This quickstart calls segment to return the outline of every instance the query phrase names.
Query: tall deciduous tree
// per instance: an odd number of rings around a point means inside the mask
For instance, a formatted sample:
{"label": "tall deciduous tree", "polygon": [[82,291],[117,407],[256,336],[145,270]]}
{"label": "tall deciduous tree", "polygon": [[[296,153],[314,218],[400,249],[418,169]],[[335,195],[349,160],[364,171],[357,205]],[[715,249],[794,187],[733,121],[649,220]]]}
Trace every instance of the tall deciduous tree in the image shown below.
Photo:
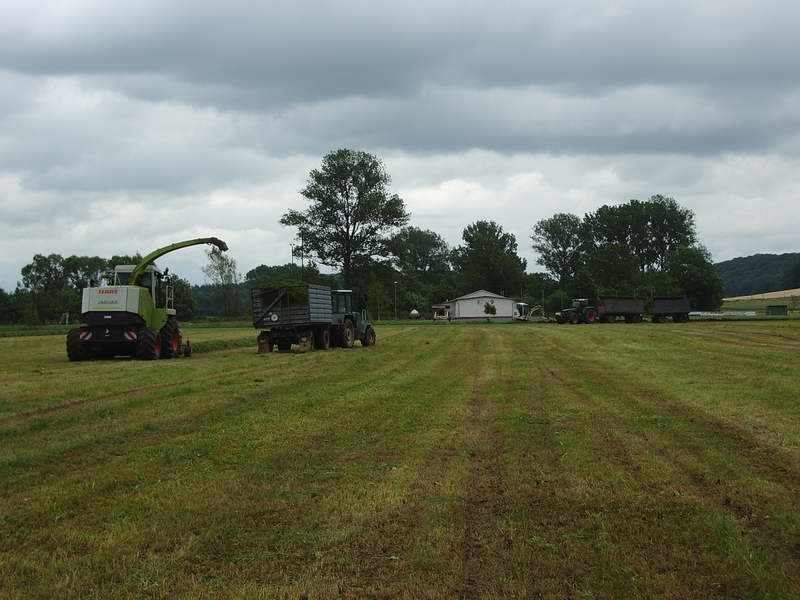
{"label": "tall deciduous tree", "polygon": [[218,248],[214,247],[205,251],[209,262],[202,270],[215,287],[216,292],[223,308],[223,315],[228,316],[238,316],[240,312],[238,286],[240,278],[235,259]]}
{"label": "tall deciduous tree", "polygon": [[451,253],[447,243],[438,233],[410,226],[400,230],[389,242],[389,249],[393,257],[393,264],[405,275],[417,276],[422,279],[427,279],[431,276],[446,274],[450,269]]}
{"label": "tall deciduous tree", "polygon": [[391,231],[407,223],[409,217],[401,197],[390,192],[391,179],[382,161],[369,153],[342,148],[323,157],[321,168],[312,170],[301,193],[311,204],[305,211],[290,210],[280,220],[283,225],[298,227],[300,241],[307,254],[315,256],[322,264],[341,268],[346,285],[352,286],[354,267],[374,257],[387,257],[389,253],[387,244]]}
{"label": "tall deciduous tree", "polygon": [[454,251],[454,260],[461,273],[464,290],[485,289],[489,291],[511,295],[519,293],[524,290],[526,261],[517,255],[518,246],[514,235],[503,231],[502,227],[493,221],[478,221],[465,228],[462,235],[465,244]]}
{"label": "tall deciduous tree", "polygon": [[708,251],[701,246],[677,248],[673,253],[668,268],[672,279],[676,282],[691,301],[692,308],[699,310],[717,310],[721,304],[723,297],[723,284],[720,276],[711,261]]}
{"label": "tall deciduous tree", "polygon": [[574,277],[581,259],[582,229],[582,222],[579,216],[568,213],[559,213],[549,218],[541,220],[534,226],[531,238],[533,249],[540,255],[537,259],[538,264],[544,266],[550,274],[562,284]]}

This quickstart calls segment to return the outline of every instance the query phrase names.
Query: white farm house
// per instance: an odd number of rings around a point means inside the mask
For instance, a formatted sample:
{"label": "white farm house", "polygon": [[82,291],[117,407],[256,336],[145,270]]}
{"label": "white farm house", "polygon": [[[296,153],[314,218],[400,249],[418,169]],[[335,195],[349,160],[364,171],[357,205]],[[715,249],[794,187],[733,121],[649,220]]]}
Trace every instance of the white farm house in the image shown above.
{"label": "white farm house", "polygon": [[450,301],[450,316],[453,321],[469,320],[512,321],[514,313],[515,300],[484,290],[479,290]]}

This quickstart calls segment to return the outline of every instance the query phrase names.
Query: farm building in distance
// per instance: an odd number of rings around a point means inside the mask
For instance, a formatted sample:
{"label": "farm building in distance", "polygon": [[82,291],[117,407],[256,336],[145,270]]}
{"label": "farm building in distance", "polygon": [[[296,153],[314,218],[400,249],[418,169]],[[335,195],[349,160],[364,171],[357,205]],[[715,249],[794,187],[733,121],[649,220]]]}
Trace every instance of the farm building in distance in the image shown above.
{"label": "farm building in distance", "polygon": [[434,305],[434,311],[439,307],[447,307],[450,320],[455,321],[483,320],[496,321],[513,321],[515,300],[484,290],[477,291],[458,297],[444,304]]}

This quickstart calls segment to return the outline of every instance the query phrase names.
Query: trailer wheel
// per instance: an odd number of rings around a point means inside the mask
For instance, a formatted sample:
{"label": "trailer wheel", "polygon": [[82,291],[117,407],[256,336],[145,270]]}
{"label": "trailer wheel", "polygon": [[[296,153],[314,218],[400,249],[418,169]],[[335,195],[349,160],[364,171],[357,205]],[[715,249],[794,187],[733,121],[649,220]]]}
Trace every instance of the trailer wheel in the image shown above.
{"label": "trailer wheel", "polygon": [[355,340],[355,334],[353,322],[349,319],[345,319],[342,326],[341,337],[341,343],[342,347],[347,348],[352,348],[354,344]]}
{"label": "trailer wheel", "polygon": [[361,340],[361,345],[365,347],[372,346],[376,345],[376,335],[374,330],[372,327],[368,327],[365,333],[365,335]]}
{"label": "trailer wheel", "polygon": [[177,320],[173,317],[169,317],[166,323],[160,332],[161,336],[162,350],[162,358],[170,358],[179,356],[181,352],[182,342],[182,335]]}
{"label": "trailer wheel", "polygon": [[81,330],[77,328],[69,331],[69,332],[66,338],[66,346],[68,358],[71,361],[79,361],[88,360],[90,357],[90,352],[88,348],[80,339]]}
{"label": "trailer wheel", "polygon": [[267,332],[261,332],[257,337],[257,343],[258,353],[272,353],[274,348],[274,343],[273,341]]}
{"label": "trailer wheel", "polygon": [[593,309],[588,309],[585,314],[585,322],[588,324],[594,323],[597,319],[597,314],[595,310]]}
{"label": "trailer wheel", "polygon": [[331,337],[330,328],[326,327],[318,329],[315,335],[315,340],[318,349],[326,350],[330,349],[331,343]]}
{"label": "trailer wheel", "polygon": [[145,328],[140,330],[136,353],[136,358],[144,360],[155,360],[160,358],[162,351],[162,342],[160,333],[156,330],[151,328]]}

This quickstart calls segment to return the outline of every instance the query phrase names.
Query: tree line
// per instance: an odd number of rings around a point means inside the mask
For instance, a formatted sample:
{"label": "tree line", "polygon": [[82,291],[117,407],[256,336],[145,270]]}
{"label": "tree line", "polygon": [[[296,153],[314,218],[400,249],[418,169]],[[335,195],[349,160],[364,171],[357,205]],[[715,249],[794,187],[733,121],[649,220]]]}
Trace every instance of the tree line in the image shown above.
{"label": "tree line", "polygon": [[[176,308],[182,321],[198,315],[245,316],[249,309],[249,289],[259,285],[305,281],[353,289],[357,307],[368,308],[374,318],[391,318],[395,310],[404,317],[412,307],[427,315],[431,305],[482,288],[557,310],[572,297],[595,297],[602,294],[651,296],[687,294],[695,308],[718,308],[723,287],[707,252],[698,241],[693,213],[671,198],[658,196],[600,208],[581,217],[563,212],[537,222],[532,228],[530,242],[545,272],[527,273],[527,261],[519,255],[518,239],[493,220],[479,220],[463,228],[461,243],[452,248],[438,232],[409,225],[410,214],[402,198],[391,191],[391,178],[381,159],[366,152],[342,149],[326,154],[319,168],[312,169],[300,194],[309,202],[305,210],[288,210],[279,222],[296,230],[296,251],[304,264],[261,265],[242,275],[234,258],[215,249],[207,250],[208,263],[203,270],[211,283],[193,286],[176,276]],[[95,274],[118,264],[136,264],[139,255],[104,257],[37,255],[22,270],[22,280],[13,294],[0,293],[0,320],[53,321],[66,312],[79,315],[81,290]],[[332,273],[321,273],[319,266],[327,267]]]}

